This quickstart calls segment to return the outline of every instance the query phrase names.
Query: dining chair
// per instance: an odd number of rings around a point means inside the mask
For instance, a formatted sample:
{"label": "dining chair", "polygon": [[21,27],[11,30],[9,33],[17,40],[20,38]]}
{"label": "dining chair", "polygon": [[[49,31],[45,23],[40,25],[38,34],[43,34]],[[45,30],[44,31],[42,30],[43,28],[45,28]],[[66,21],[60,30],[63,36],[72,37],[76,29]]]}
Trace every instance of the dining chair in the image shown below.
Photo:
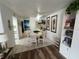
{"label": "dining chair", "polygon": [[30,36],[30,40],[32,44],[33,45],[37,45],[36,36],[35,34],[31,34]]}

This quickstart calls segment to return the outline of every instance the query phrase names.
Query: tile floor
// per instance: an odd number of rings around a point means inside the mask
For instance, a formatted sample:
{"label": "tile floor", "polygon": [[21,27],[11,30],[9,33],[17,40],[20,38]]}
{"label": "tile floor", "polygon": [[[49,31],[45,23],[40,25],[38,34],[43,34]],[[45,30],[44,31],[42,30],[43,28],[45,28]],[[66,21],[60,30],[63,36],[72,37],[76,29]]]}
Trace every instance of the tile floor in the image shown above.
{"label": "tile floor", "polygon": [[43,44],[37,44],[39,45],[35,44],[32,44],[32,40],[29,39],[31,38],[22,38],[24,39],[16,40],[16,46],[14,48],[14,52],[17,53],[18,53],[31,50],[34,49],[36,49],[42,47],[48,46],[54,44],[56,39],[51,40],[47,39],[45,39],[43,40]]}

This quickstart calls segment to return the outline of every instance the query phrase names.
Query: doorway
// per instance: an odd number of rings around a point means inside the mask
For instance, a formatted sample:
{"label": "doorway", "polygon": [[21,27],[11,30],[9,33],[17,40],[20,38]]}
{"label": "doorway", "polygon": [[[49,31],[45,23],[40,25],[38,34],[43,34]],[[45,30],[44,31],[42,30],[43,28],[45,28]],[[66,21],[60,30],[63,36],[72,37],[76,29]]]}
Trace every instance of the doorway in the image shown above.
{"label": "doorway", "polygon": [[19,40],[19,35],[18,26],[18,22],[17,17],[13,16],[12,15],[13,23],[13,32],[15,40]]}

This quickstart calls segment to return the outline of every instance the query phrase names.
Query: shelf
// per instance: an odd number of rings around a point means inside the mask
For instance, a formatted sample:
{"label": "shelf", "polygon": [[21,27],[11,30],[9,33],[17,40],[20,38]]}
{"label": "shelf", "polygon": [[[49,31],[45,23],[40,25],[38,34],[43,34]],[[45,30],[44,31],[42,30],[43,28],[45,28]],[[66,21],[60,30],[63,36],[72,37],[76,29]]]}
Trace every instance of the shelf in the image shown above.
{"label": "shelf", "polygon": [[67,46],[65,47],[70,48],[72,46],[69,46],[66,42],[62,42],[64,46]]}
{"label": "shelf", "polygon": [[69,27],[68,29],[64,28],[67,30],[73,31],[75,29],[70,29]]}
{"label": "shelf", "polygon": [[66,36],[63,36],[71,39],[72,39],[72,37],[64,35]]}
{"label": "shelf", "polygon": [[66,46],[71,47],[72,37],[66,36],[64,36],[64,40],[63,38],[62,43]]}

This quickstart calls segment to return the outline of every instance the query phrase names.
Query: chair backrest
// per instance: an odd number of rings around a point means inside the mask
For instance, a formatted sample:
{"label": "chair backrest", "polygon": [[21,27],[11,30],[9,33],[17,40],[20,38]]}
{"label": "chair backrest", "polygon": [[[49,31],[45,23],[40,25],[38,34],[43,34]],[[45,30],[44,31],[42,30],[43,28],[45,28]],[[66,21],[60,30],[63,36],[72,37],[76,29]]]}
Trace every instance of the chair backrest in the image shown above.
{"label": "chair backrest", "polygon": [[35,34],[31,34],[30,37],[32,41],[36,41],[36,35]]}
{"label": "chair backrest", "polygon": [[46,39],[47,38],[46,34],[47,36],[47,32],[45,31],[43,31],[43,39]]}

